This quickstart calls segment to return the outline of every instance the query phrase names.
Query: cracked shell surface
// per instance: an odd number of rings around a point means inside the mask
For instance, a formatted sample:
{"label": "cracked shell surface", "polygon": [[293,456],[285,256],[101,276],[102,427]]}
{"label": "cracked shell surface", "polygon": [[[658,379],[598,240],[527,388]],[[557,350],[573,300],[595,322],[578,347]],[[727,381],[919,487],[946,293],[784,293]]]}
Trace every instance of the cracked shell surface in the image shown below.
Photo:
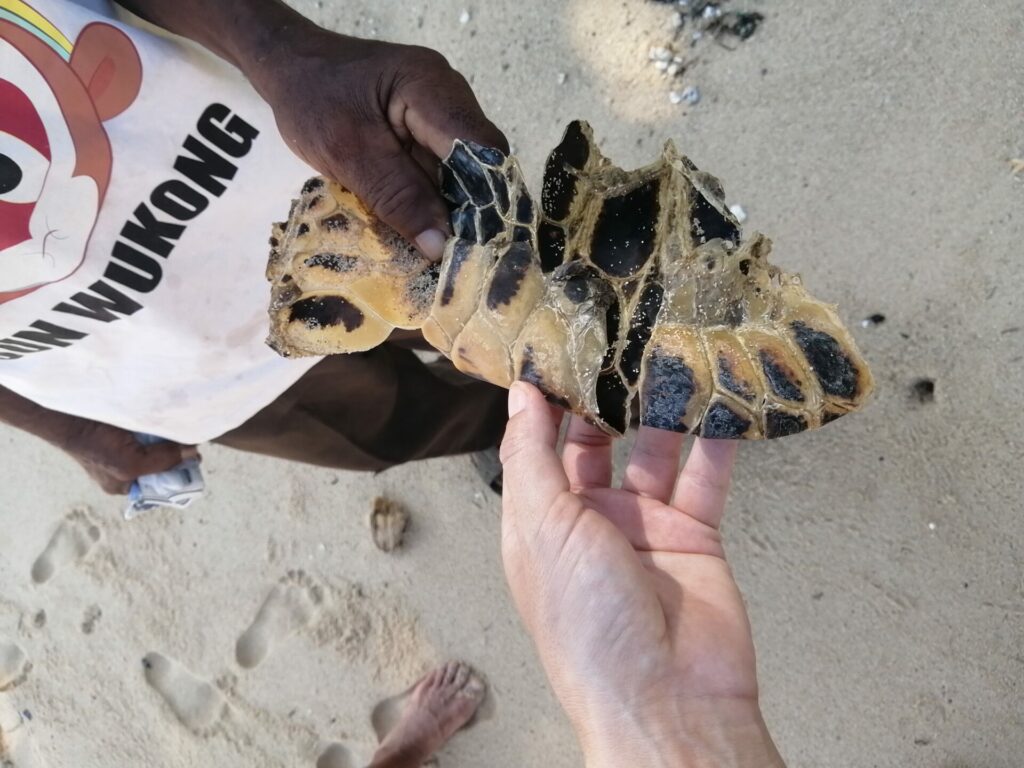
{"label": "cracked shell surface", "polygon": [[657,162],[627,173],[601,155],[588,124],[576,120],[547,160],[539,203],[529,194],[515,157],[459,140],[442,164],[441,189],[450,206],[453,231],[439,265],[431,264],[338,184],[317,178],[307,182],[285,225],[275,225],[267,275],[272,284],[270,344],[282,354],[327,354],[365,350],[384,341],[393,328],[416,328],[463,372],[506,387],[519,378],[537,385],[549,400],[618,435],[627,430],[632,400],[638,397],[641,424],[718,439],[766,439],[813,429],[861,407],[874,387],[870,370],[833,307],[810,296],[799,279],[767,263],[772,243],[758,232],[744,238],[717,179],[699,170],[669,142]]}

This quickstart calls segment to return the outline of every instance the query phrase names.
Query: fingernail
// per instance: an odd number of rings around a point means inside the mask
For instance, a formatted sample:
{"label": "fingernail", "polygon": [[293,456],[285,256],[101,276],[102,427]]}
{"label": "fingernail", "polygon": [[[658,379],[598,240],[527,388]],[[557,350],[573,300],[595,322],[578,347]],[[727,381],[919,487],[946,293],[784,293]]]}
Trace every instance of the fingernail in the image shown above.
{"label": "fingernail", "polygon": [[182,460],[186,460],[195,458],[199,458],[199,454],[197,446],[183,446],[181,452],[181,456]]}
{"label": "fingernail", "polygon": [[526,406],[527,395],[522,384],[518,382],[514,382],[510,388],[508,400],[508,411],[509,417],[513,417],[523,410]]}
{"label": "fingernail", "polygon": [[418,250],[432,260],[436,261],[441,259],[447,239],[446,234],[440,230],[436,229],[431,229],[423,232],[416,238],[415,243]]}

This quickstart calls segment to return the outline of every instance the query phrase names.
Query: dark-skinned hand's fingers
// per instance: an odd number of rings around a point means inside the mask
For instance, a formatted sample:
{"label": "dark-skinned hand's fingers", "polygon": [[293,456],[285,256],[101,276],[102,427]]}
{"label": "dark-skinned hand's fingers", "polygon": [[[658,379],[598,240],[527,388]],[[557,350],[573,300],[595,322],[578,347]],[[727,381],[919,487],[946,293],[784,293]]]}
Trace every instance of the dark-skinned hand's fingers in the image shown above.
{"label": "dark-skinned hand's fingers", "polygon": [[361,148],[357,155],[340,148],[328,173],[368,205],[380,219],[391,226],[429,258],[440,261],[447,238],[448,212],[435,182],[402,146],[388,126],[381,122],[359,128],[362,137],[349,143]]}
{"label": "dark-skinned hand's fingers", "polygon": [[667,503],[671,496],[676,483],[683,438],[682,434],[641,425],[623,476],[622,489]]}
{"label": "dark-skinned hand's fingers", "polygon": [[637,551],[654,551],[679,554],[698,554],[722,557],[724,554],[719,531],[659,501],[615,490],[603,489],[593,489],[580,494],[587,505],[600,513],[619,530]]}
{"label": "dark-skinned hand's fingers", "polygon": [[136,456],[132,464],[132,473],[137,477],[144,475],[162,472],[170,469],[181,463],[184,457],[184,446],[171,442],[164,442],[150,445],[138,445]]}
{"label": "dark-skinned hand's fingers", "polygon": [[440,160],[428,149],[417,143],[413,142],[408,149],[413,159],[423,170],[429,178],[434,180],[435,185],[439,184],[440,174]]}
{"label": "dark-skinned hand's fingers", "polygon": [[711,440],[696,438],[679,477],[672,504],[690,516],[716,529],[720,526],[730,485],[731,476],[738,448],[738,440]]}
{"label": "dark-skinned hand's fingers", "polygon": [[[506,137],[484,114],[470,86],[463,76],[451,69],[441,57],[445,70],[438,69],[438,73],[430,76],[427,83],[411,80],[407,86],[400,89],[393,105],[389,107],[389,119],[402,119],[415,140],[427,147],[439,158],[448,157],[455,139],[470,140],[487,147],[494,147],[505,153],[510,149]],[[433,87],[429,83],[430,78],[434,80]]]}
{"label": "dark-skinned hand's fingers", "polygon": [[612,437],[601,430],[589,424],[582,417],[572,416],[567,431],[562,455],[564,468],[569,479],[571,491],[576,492],[590,488],[609,487],[612,477]]}
{"label": "dark-skinned hand's fingers", "polygon": [[559,429],[552,417],[552,412],[540,392],[534,386],[521,382],[514,382],[509,393],[509,421],[501,446],[500,455],[504,470],[503,490],[503,507],[505,515],[515,515],[517,524],[527,530],[539,530],[541,522],[559,496],[568,490],[569,483],[556,450]]}

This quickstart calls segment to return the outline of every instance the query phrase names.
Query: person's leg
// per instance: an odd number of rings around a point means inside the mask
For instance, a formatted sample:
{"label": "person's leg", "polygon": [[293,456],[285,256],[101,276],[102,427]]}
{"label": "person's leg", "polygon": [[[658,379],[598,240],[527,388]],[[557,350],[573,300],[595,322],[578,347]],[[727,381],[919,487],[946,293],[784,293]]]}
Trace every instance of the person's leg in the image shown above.
{"label": "person's leg", "polygon": [[407,461],[477,451],[497,444],[503,433],[506,418],[504,389],[459,374],[446,363],[426,365],[412,352],[387,343],[368,352],[326,357],[276,400],[245,423],[214,441],[234,448],[319,465],[345,469],[378,471]]}
{"label": "person's leg", "polygon": [[470,720],[480,706],[486,691],[484,683],[469,666],[458,662],[449,662],[422,678],[409,695],[398,723],[384,737],[368,768],[418,768],[446,743],[451,737]]}

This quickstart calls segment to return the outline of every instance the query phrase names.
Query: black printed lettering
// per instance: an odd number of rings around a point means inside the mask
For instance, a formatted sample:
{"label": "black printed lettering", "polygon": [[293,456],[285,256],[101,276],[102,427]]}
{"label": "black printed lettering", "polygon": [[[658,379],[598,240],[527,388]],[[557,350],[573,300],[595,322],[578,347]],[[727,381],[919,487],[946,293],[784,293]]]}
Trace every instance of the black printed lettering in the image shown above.
{"label": "black printed lettering", "polygon": [[[249,153],[260,131],[220,103],[205,108],[195,127],[201,138],[189,134],[183,142],[183,152],[175,159],[174,168],[183,178],[164,181],[154,188],[147,203],[141,203],[121,229],[121,240],[116,241],[102,279],[53,307],[51,311],[74,315],[106,324],[134,314],[143,308],[139,302],[119,290],[116,285],[144,294],[153,291],[163,279],[163,266],[157,257],[168,258],[186,230],[185,224],[210,207],[211,196],[220,197],[226,190],[226,183],[236,178],[238,166],[232,161]],[[38,319],[26,329],[0,340],[0,361],[21,359],[25,355],[71,345],[89,334]],[[169,221],[158,218],[153,209],[173,219]]]}
{"label": "black printed lettering", "polygon": [[88,334],[63,327],[39,319],[31,324],[35,331],[26,330],[12,334],[17,338],[55,347],[69,347],[71,342],[85,338]]}
{"label": "black printed lettering", "polygon": [[0,341],[0,347],[7,350],[24,354],[46,350],[48,347],[41,345],[17,341],[14,339],[8,338]]}
{"label": "black printed lettering", "polygon": [[82,292],[77,293],[68,301],[75,302],[78,306],[65,302],[60,303],[54,307],[54,311],[72,314],[94,320],[105,322],[110,322],[132,314],[142,308],[140,304],[101,280],[92,284],[89,290],[98,295]]}
{"label": "black printed lettering", "polygon": [[260,133],[257,129],[236,115],[227,107],[221,104],[213,104],[208,107],[200,118],[197,127],[201,136],[230,157],[240,158],[246,155],[251,149],[253,141]]}
{"label": "black printed lettering", "polygon": [[121,235],[130,241],[160,256],[167,257],[173,249],[176,241],[180,238],[185,229],[184,225],[158,220],[146,204],[141,204],[134,210],[134,216],[139,221],[128,221],[121,231]]}
{"label": "black printed lettering", "polygon": [[113,258],[134,269],[128,269],[124,266],[113,261],[108,265],[104,273],[104,277],[141,293],[147,293],[151,291],[160,283],[162,276],[162,268],[160,263],[152,257],[118,240],[114,246],[112,254]]}
{"label": "black printed lettering", "polygon": [[225,191],[226,187],[220,180],[232,180],[237,172],[237,166],[200,140],[190,135],[185,140],[183,148],[194,156],[181,155],[175,160],[174,168],[197,186],[218,197]]}
{"label": "black printed lettering", "polygon": [[150,201],[155,207],[176,219],[186,221],[193,219],[205,210],[208,205],[208,198],[197,190],[180,180],[169,180],[158,185],[151,194]]}

